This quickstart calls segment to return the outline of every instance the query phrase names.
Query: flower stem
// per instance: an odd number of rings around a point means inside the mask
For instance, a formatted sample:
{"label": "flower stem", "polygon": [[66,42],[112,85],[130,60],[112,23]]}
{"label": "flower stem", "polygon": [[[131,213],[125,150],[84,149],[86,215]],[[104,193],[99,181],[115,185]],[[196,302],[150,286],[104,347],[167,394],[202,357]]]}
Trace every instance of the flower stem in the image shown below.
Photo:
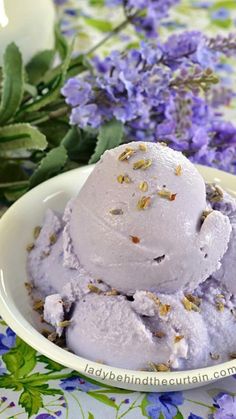
{"label": "flower stem", "polygon": [[81,412],[82,418],[83,419],[85,419],[85,417],[81,404],[76,396],[72,393],[71,395],[78,404]]}
{"label": "flower stem", "polygon": [[196,401],[189,399],[185,399],[188,401],[195,404],[205,407],[209,409],[212,409],[212,406],[210,405],[208,405],[204,403]]}
{"label": "flower stem", "polygon": [[87,51],[86,55],[90,55],[96,51],[98,49],[110,39],[114,36],[116,35],[130,23],[130,19],[125,18],[127,19],[124,20],[118,25],[110,32],[100,41],[96,44],[89,50]]}
{"label": "flower stem", "polygon": [[121,32],[128,24],[132,23],[132,20],[140,14],[140,10],[137,10],[136,12],[131,15],[130,16],[126,15],[126,18],[110,32],[100,41],[96,44],[89,50],[87,51],[86,55],[90,55],[92,54],[110,39],[114,36]]}

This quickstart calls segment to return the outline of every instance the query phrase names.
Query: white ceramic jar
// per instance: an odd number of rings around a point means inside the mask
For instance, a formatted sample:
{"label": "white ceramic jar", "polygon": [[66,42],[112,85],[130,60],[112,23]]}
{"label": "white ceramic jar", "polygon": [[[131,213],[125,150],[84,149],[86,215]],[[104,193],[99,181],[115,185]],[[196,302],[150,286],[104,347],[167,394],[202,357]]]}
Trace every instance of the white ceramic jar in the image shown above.
{"label": "white ceramic jar", "polygon": [[0,0],[0,65],[2,64],[3,54],[5,49],[8,44],[14,41],[20,48],[23,56],[24,62],[28,62],[36,53],[46,49],[51,49],[54,45],[54,33],[55,11],[53,0]]}

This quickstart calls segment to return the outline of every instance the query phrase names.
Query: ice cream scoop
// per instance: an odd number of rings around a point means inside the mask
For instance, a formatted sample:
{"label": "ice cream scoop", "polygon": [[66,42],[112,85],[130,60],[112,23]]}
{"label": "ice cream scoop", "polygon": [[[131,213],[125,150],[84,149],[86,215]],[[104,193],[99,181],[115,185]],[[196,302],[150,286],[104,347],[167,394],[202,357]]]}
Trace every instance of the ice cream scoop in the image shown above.
{"label": "ice cream scoop", "polygon": [[225,286],[218,281],[209,279],[196,290],[196,291],[202,300],[201,305],[201,312],[202,318],[206,326],[209,339],[209,350],[211,358],[211,364],[214,364],[227,361],[236,357],[236,299],[234,294],[234,296],[226,290]]}
{"label": "ice cream scoop", "polygon": [[63,287],[70,283],[73,279],[77,282],[89,281],[90,279],[89,275],[82,269],[72,269],[64,266],[63,239],[62,233],[64,225],[61,216],[49,209],[46,212],[42,227],[36,227],[36,234],[34,246],[30,250],[27,261],[27,270],[29,279],[40,294],[44,296],[62,291]]}
{"label": "ice cream scoop", "polygon": [[[124,296],[115,296],[99,295],[91,293],[81,300],[77,302],[69,325],[66,329],[66,336],[67,346],[75,353],[95,361],[103,362],[109,365],[125,368],[136,369],[149,369],[152,363],[157,364],[161,364],[160,368],[169,368],[171,363],[178,365],[179,359],[186,358],[188,350],[186,340],[174,340],[177,334],[173,328],[166,334],[155,336],[145,322],[145,318],[137,314],[132,305]],[[162,326],[161,322],[157,322],[156,326],[159,327],[159,334]]]}
{"label": "ice cream scoop", "polygon": [[[182,289],[190,291],[220,267],[220,261],[226,250],[231,230],[229,219],[218,211],[208,212],[205,185],[202,177],[192,163],[180,153],[160,144],[150,143],[141,144],[133,142],[105,152],[100,161],[95,167],[67,214],[65,240],[70,242],[69,254],[71,258],[67,257],[67,267],[82,267],[95,279],[100,278],[110,286],[130,295],[140,289],[169,293]],[[73,260],[72,266],[69,260]]]}
{"label": "ice cream scoop", "polygon": [[[220,269],[212,274],[213,277],[226,287],[229,292],[236,295],[236,199],[220,188],[215,185],[207,185],[207,197],[213,209],[219,210],[224,214],[228,216],[231,224],[232,230],[227,250],[221,261],[221,265]],[[218,188],[218,194],[216,193]]]}

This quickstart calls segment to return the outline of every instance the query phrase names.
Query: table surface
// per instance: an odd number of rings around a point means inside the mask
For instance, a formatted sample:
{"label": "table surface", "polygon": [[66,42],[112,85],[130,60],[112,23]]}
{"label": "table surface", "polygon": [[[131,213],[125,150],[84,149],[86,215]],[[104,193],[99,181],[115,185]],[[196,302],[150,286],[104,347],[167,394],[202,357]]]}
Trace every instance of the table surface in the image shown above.
{"label": "table surface", "polygon": [[[136,418],[149,417],[155,419],[197,419],[213,417],[219,419],[236,418],[236,401],[234,397],[236,393],[236,376],[218,381],[210,385],[193,390],[171,393],[144,393],[132,392],[100,385],[44,357],[26,344],[0,319],[0,419],[30,418],[43,419],[61,418],[70,419],[107,419]],[[95,28],[87,28],[82,15],[78,25],[78,16],[75,12],[78,8],[78,0],[68,0],[64,6],[59,6],[59,13],[66,32],[70,35],[79,28],[80,33],[81,45],[88,49],[96,37],[102,37]],[[198,11],[197,28],[209,33],[217,33],[219,29],[212,20],[202,1],[203,9]],[[178,23],[181,19],[185,29],[192,26],[192,17],[196,18],[196,13],[192,7],[193,0],[184,0],[183,2],[188,9],[186,13],[177,12]],[[219,412],[214,400],[221,392],[226,394],[229,417]],[[83,5],[89,13],[90,7],[87,0],[83,0]],[[119,18],[119,14],[115,13],[112,21]],[[115,39],[118,44],[121,40]]]}
{"label": "table surface", "polygon": [[[228,378],[198,389],[180,392],[164,393],[141,393],[104,386],[87,379],[79,374],[52,361],[41,355],[21,340],[4,322],[0,320],[0,419],[28,418],[28,413],[31,418],[40,419],[50,419],[59,417],[65,419],[119,419],[123,418],[132,419],[147,417],[155,419],[207,418],[214,410],[214,398],[219,394],[236,392],[236,376]],[[235,405],[232,397],[231,404],[233,413]],[[217,419],[224,419],[220,415]]]}

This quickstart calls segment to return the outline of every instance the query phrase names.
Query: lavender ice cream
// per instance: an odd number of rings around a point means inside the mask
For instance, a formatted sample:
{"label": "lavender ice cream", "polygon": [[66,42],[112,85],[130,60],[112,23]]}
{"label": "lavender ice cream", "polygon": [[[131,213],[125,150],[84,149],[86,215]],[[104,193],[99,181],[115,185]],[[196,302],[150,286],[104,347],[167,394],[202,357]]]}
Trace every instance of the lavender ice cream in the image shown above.
{"label": "lavender ice cream", "polygon": [[[234,277],[236,270],[236,200],[215,185],[206,185],[196,168],[180,153],[160,144],[133,142],[105,152],[77,196],[68,203],[63,216],[48,211],[41,229],[36,229],[35,244],[29,248],[27,268],[31,282],[44,299],[44,319],[54,327],[59,336],[65,336],[67,347],[77,355],[114,366],[132,369],[153,369],[157,371],[179,370],[203,367],[227,360],[236,349],[235,327],[236,299],[236,284]],[[225,331],[219,336],[218,331],[225,323]]]}

